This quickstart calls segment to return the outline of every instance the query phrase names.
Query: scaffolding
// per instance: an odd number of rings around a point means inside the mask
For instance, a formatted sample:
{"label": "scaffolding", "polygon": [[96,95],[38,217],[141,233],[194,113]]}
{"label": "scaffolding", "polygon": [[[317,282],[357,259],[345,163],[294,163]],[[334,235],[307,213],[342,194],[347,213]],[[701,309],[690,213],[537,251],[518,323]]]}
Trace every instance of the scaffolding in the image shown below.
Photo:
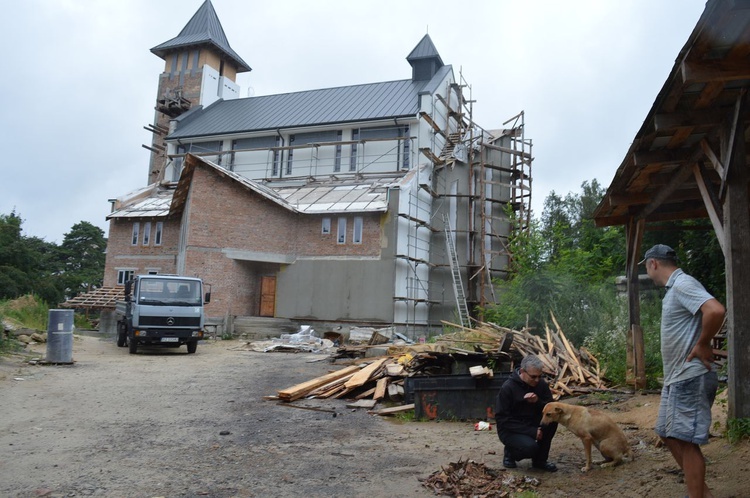
{"label": "scaffolding", "polygon": [[[428,327],[441,324],[437,316],[448,318],[449,310],[463,326],[470,326],[468,315],[476,319],[479,310],[497,302],[492,280],[505,277],[512,259],[509,241],[512,234],[529,230],[531,223],[531,187],[532,143],[525,136],[523,111],[503,123],[503,130],[486,131],[474,123],[470,88],[461,75],[458,82],[448,84],[444,95],[436,94],[432,114],[422,111],[419,116],[432,130],[432,147],[421,147],[420,152],[431,162],[430,179],[418,179],[420,190],[430,193],[427,198],[410,190],[408,208],[399,215],[415,224],[407,235],[409,254],[396,256],[409,261],[410,267],[408,287],[412,290],[403,300],[413,309],[443,307],[442,313],[429,313]],[[407,328],[417,325],[418,312],[409,314]],[[458,182],[463,182],[463,188],[457,188]]]}

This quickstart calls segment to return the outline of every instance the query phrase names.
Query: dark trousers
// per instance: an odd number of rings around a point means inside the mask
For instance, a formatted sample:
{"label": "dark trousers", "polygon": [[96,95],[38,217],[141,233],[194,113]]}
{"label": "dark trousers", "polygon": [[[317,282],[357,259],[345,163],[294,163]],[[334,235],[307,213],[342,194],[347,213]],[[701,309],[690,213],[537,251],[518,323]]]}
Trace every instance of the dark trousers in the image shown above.
{"label": "dark trousers", "polygon": [[531,459],[533,464],[544,464],[548,459],[550,450],[551,442],[556,432],[558,424],[554,423],[542,427],[542,439],[538,441],[528,435],[515,433],[505,433],[500,437],[501,441],[505,447],[505,456],[517,461],[525,459]]}

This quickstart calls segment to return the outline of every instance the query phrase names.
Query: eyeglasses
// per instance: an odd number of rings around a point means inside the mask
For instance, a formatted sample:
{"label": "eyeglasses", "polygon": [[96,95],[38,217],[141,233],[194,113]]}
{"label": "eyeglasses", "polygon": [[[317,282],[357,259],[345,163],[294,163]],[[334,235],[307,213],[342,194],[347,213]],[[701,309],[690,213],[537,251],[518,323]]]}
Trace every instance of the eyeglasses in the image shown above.
{"label": "eyeglasses", "polygon": [[542,374],[534,375],[529,374],[528,371],[524,370],[524,373],[533,380],[539,380],[542,376]]}

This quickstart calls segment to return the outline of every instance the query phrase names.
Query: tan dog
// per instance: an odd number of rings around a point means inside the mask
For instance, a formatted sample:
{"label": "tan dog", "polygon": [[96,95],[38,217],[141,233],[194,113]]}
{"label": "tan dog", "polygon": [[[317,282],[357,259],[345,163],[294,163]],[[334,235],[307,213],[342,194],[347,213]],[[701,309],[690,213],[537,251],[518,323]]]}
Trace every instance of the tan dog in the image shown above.
{"label": "tan dog", "polygon": [[592,444],[596,447],[605,459],[600,467],[609,467],[632,459],[632,450],[622,430],[608,415],[601,411],[559,402],[549,402],[543,410],[542,424],[546,425],[555,422],[563,425],[582,440],[585,452],[586,464],[580,471],[585,472],[590,470],[592,465],[591,452]]}

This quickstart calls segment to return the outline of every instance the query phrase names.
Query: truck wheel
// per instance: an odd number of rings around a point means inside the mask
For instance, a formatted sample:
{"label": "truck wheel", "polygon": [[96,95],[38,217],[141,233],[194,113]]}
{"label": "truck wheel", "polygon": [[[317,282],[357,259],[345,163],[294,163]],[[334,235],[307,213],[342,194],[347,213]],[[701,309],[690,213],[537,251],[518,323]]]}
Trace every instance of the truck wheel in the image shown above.
{"label": "truck wheel", "polygon": [[188,354],[193,354],[196,352],[198,343],[197,341],[191,341],[186,343],[187,349]]}
{"label": "truck wheel", "polygon": [[129,354],[136,354],[137,352],[138,342],[137,344],[137,339],[132,338],[128,338]]}
{"label": "truck wheel", "polygon": [[118,328],[117,335],[117,346],[119,347],[123,347],[126,345],[127,339],[126,333]]}

